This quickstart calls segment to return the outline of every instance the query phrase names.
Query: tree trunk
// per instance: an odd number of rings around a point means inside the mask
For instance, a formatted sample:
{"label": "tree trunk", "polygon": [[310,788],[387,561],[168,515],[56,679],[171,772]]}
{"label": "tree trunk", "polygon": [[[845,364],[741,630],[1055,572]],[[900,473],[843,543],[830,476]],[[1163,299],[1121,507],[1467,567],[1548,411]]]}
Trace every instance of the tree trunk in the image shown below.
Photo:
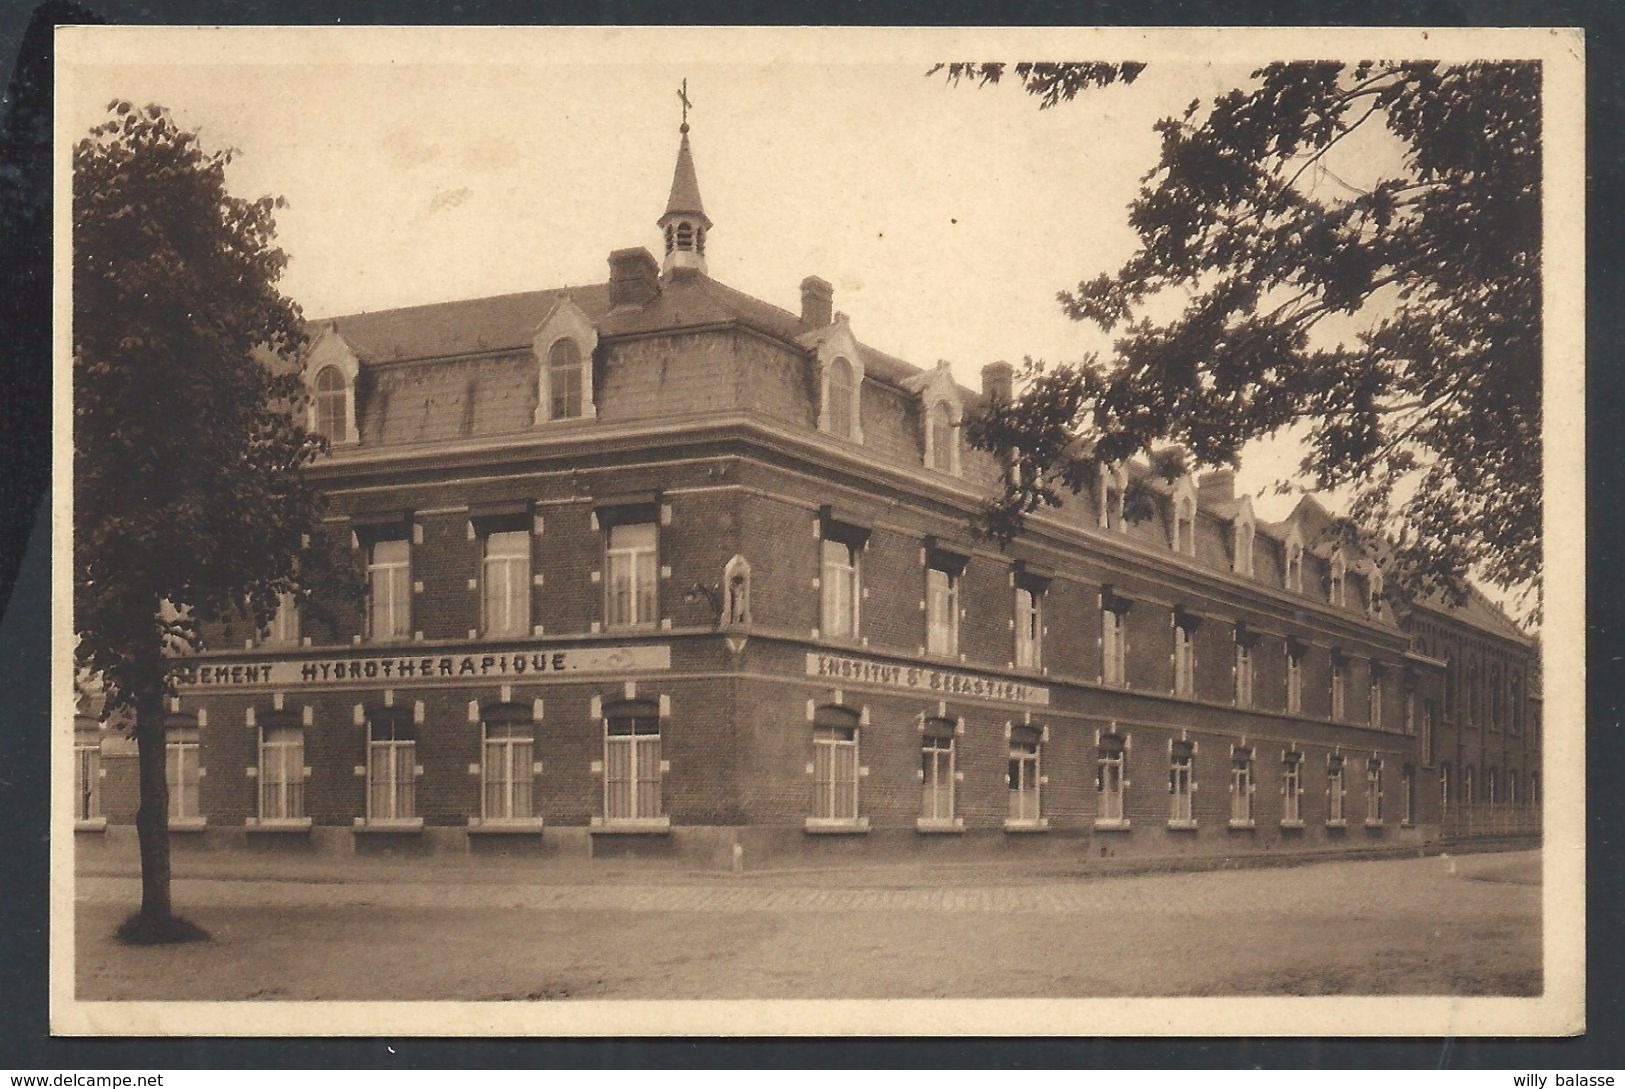
{"label": "tree trunk", "polygon": [[170,889],[171,869],[168,817],[169,803],[166,767],[166,740],[162,692],[141,694],[136,701],[136,735],[139,761],[139,805],[136,816],[142,876],[142,901],[140,914],[151,921],[166,921],[172,918]]}

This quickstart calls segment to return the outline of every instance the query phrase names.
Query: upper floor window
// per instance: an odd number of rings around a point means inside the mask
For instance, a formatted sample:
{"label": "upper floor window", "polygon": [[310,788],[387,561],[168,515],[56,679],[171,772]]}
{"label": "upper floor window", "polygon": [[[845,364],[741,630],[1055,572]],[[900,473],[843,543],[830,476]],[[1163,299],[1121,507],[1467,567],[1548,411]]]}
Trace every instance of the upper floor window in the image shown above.
{"label": "upper floor window", "polygon": [[482,535],[483,554],[481,575],[483,631],[489,635],[528,634],[530,629],[531,551],[532,536],[528,528],[492,529]]}
{"label": "upper floor window", "polygon": [[1437,723],[1437,705],[1433,699],[1424,699],[1421,723],[1421,745],[1422,763],[1426,766],[1432,766],[1435,758],[1435,738]]}
{"label": "upper floor window", "polygon": [[613,524],[608,533],[606,551],[606,622],[608,627],[653,627],[657,618],[657,525],[651,522]]}
{"label": "upper floor window", "polygon": [[1367,611],[1374,616],[1381,612],[1382,599],[1384,594],[1384,581],[1381,569],[1373,565],[1370,569],[1367,576]]}
{"label": "upper floor window", "polygon": [[932,566],[927,569],[926,593],[927,615],[927,652],[936,655],[955,655],[958,651],[959,585],[958,570],[946,567]]}
{"label": "upper floor window", "polygon": [[1371,727],[1380,728],[1383,724],[1383,705],[1384,683],[1382,667],[1376,662],[1372,662],[1370,666],[1369,689],[1369,705],[1368,722]]}
{"label": "upper floor window", "polygon": [[1303,701],[1303,659],[1307,652],[1307,647],[1288,640],[1285,655],[1286,710],[1292,714],[1301,714]]}
{"label": "upper floor window", "polygon": [[1489,696],[1488,701],[1488,728],[1493,731],[1500,731],[1502,724],[1502,692],[1500,680],[1499,666],[1492,665],[1489,670],[1488,679]]}
{"label": "upper floor window", "polygon": [[1344,606],[1346,602],[1346,593],[1347,575],[1346,562],[1341,551],[1333,553],[1330,563],[1329,588],[1329,603],[1335,606]]}
{"label": "upper floor window", "polygon": [[1480,723],[1480,700],[1478,662],[1474,659],[1469,662],[1466,679],[1467,683],[1468,708],[1467,725],[1476,726]]}
{"label": "upper floor window", "polygon": [[278,594],[278,606],[262,636],[263,643],[283,645],[298,643],[300,638],[299,617],[296,595],[290,591]]}
{"label": "upper floor window", "polygon": [[369,632],[372,639],[398,639],[411,637],[411,589],[410,544],[406,537],[391,537],[376,538],[370,543],[368,554]]}
{"label": "upper floor window", "polygon": [[1018,584],[1015,590],[1014,626],[1015,630],[1015,664],[1018,668],[1037,669],[1042,667],[1043,621],[1043,592],[1034,586]]}
{"label": "upper floor window", "polygon": [[1102,611],[1102,682],[1109,685],[1121,686],[1126,684],[1126,651],[1125,610],[1113,606],[1118,603],[1108,601]]}
{"label": "upper floor window", "polygon": [[1342,720],[1346,715],[1346,695],[1348,666],[1346,658],[1334,652],[1331,661],[1330,688],[1330,715],[1333,720]]}
{"label": "upper floor window", "polygon": [[946,400],[938,400],[931,404],[928,413],[926,451],[926,463],[928,467],[943,473],[957,474],[959,469],[958,434],[953,409]]}
{"label": "upper floor window", "polygon": [[1193,697],[1195,692],[1194,630],[1191,626],[1179,623],[1177,616],[1173,628],[1174,652],[1174,695]]}
{"label": "upper floor window", "polygon": [[584,412],[583,361],[580,348],[574,339],[563,338],[553,344],[548,354],[549,419],[556,420],[579,418]]}
{"label": "upper floor window", "polygon": [[1253,692],[1254,670],[1252,647],[1249,640],[1238,639],[1235,645],[1235,659],[1234,670],[1235,674],[1234,695],[1236,706],[1245,708],[1253,705]]}
{"label": "upper floor window", "polygon": [[326,366],[317,376],[315,387],[316,430],[334,443],[348,442],[350,438],[349,429],[349,386],[342,371],[337,366]]}
{"label": "upper floor window", "polygon": [[1520,677],[1514,673],[1509,680],[1510,723],[1511,731],[1514,735],[1521,735],[1523,731],[1524,715],[1524,703],[1522,686]]}
{"label": "upper floor window", "polygon": [[860,574],[861,548],[846,540],[826,538],[821,541],[821,631],[824,635],[847,638],[855,637],[858,631],[861,584]]}
{"label": "upper floor window", "polygon": [[826,409],[827,431],[839,437],[849,439],[854,438],[854,425],[857,401],[853,367],[846,358],[836,358],[827,369]]}

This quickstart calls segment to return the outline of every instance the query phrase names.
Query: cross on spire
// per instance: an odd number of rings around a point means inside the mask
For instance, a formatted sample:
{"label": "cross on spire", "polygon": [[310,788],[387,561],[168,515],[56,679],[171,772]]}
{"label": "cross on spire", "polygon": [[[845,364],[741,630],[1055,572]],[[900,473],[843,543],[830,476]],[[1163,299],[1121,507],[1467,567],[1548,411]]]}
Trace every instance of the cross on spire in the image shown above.
{"label": "cross on spire", "polygon": [[685,77],[682,82],[682,86],[677,92],[679,98],[682,104],[682,123],[680,131],[684,133],[688,131],[687,113],[692,104],[687,94],[687,82]]}

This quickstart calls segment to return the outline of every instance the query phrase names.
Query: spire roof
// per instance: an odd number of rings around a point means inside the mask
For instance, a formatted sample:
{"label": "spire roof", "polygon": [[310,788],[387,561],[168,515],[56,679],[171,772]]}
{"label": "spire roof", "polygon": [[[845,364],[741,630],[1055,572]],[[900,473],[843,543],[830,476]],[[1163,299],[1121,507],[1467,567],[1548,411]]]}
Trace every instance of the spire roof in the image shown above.
{"label": "spire roof", "polygon": [[697,216],[709,228],[710,222],[703,208],[688,136],[689,127],[685,121],[680,128],[681,136],[671,190],[663,218],[679,215]]}

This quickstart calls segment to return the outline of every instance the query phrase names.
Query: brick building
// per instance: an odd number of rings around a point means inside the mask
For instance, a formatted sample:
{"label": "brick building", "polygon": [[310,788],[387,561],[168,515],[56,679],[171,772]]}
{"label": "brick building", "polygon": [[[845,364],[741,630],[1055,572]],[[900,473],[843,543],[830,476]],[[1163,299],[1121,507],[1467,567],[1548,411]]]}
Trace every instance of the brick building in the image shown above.
{"label": "brick building", "polygon": [[[966,446],[956,425],[987,398],[1009,395],[1011,368],[988,364],[980,391],[958,386],[945,362],[923,370],[860,342],[823,279],[804,279],[800,313],[785,312],[708,277],[709,234],[685,124],[661,234],[663,261],[641,248],[610,253],[608,282],[315,321],[304,369],[312,385],[311,424],[332,439],[332,453],[311,470],[333,497],[329,528],[347,540],[371,590],[364,606],[289,600],[268,631],[224,625],[186,669],[169,717],[172,826],[187,842],[300,850],[490,850],[609,856],[653,853],[748,867],[768,858],[928,853],[945,858],[1038,850],[1089,857],[1415,847],[1450,837],[1538,831],[1539,719],[1535,645],[1485,600],[1394,609],[1372,559],[1331,545],[1326,511],[1307,498],[1281,523],[1259,520],[1227,471],[1166,485],[1132,465],[1101,473],[1092,491],[1041,517],[1005,551],[975,540],[968,526],[998,479],[998,465]],[[79,720],[77,815],[86,833],[134,820],[134,748],[88,714]],[[1131,475],[1155,491],[1154,517],[1123,517]]]}

